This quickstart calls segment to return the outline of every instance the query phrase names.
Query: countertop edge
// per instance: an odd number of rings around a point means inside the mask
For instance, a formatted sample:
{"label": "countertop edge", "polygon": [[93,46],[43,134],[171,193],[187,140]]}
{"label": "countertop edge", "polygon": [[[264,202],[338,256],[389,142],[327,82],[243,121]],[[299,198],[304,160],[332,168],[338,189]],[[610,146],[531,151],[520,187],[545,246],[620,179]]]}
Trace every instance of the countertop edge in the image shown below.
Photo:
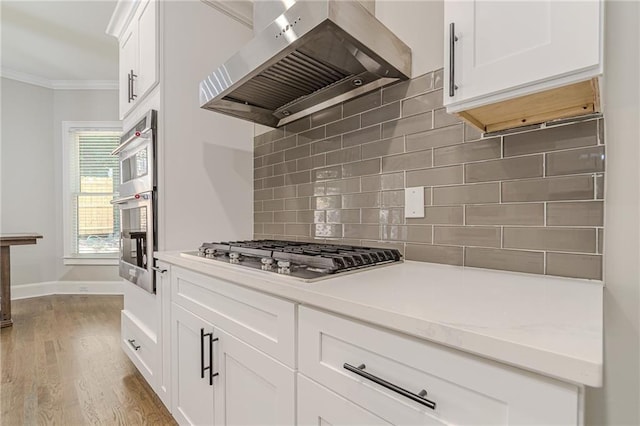
{"label": "countertop edge", "polygon": [[[268,280],[252,271],[234,270],[215,264],[210,265],[194,258],[193,260],[183,256],[178,252],[155,252],[156,258],[178,266],[227,280],[241,286],[308,306],[314,307],[365,322],[419,339],[438,344],[494,361],[573,383],[595,387],[602,387],[602,353],[599,362],[576,357],[485,335],[466,329],[410,316],[387,310],[314,292],[312,287]],[[593,283],[602,287],[601,281]],[[602,342],[602,328],[600,332]],[[382,314],[384,319],[379,319]]]}

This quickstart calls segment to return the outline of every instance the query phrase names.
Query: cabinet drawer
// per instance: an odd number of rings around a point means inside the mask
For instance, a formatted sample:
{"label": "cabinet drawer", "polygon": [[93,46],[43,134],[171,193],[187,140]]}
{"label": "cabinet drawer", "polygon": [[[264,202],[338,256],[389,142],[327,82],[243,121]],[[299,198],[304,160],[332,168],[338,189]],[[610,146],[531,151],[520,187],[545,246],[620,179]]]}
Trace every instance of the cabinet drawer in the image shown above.
{"label": "cabinet drawer", "polygon": [[302,375],[298,374],[297,377],[298,395],[297,406],[297,423],[299,426],[332,425],[355,425],[382,426],[391,424],[378,416],[329,390],[321,386]]}
{"label": "cabinet drawer", "polygon": [[233,283],[174,266],[172,270],[172,301],[269,355],[290,367],[295,367],[295,304],[290,302],[239,286]]}
{"label": "cabinet drawer", "polygon": [[127,310],[121,310],[121,346],[123,350],[131,360],[152,388],[156,386],[156,370],[157,351],[158,349],[156,340],[149,333],[144,330],[145,327],[132,315]]}
{"label": "cabinet drawer", "polygon": [[[578,424],[579,407],[579,387],[513,368],[435,344],[415,339],[344,318],[307,308],[302,306],[299,311],[299,371],[366,409],[394,424],[489,424],[493,425],[520,424]],[[345,364],[357,367],[364,363],[364,371],[415,395],[424,390],[428,392],[425,398],[436,403],[434,410],[380,384],[346,369]]]}

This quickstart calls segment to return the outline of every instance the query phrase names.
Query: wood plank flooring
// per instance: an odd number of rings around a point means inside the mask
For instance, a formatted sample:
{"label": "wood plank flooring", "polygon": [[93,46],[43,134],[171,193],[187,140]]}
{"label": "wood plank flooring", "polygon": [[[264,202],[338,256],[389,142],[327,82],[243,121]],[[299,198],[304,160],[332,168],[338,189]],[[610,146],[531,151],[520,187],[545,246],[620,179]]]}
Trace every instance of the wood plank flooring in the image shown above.
{"label": "wood plank flooring", "polygon": [[2,329],[0,341],[0,424],[4,426],[24,425],[175,425],[173,418],[134,366],[120,348],[120,312],[123,302],[121,296],[57,295],[13,301],[13,327]]}

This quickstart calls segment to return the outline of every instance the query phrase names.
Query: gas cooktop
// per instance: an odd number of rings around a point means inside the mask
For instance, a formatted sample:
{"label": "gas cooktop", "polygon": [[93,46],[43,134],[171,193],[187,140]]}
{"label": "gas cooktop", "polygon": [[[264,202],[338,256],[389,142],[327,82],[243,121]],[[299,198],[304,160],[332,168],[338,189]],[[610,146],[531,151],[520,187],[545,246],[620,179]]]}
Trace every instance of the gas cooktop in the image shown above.
{"label": "gas cooktop", "polygon": [[261,270],[294,277],[307,281],[313,281],[334,276],[341,273],[358,271],[368,268],[390,264],[402,261],[402,255],[396,249],[313,243],[293,241],[273,240],[252,240],[248,241],[216,242],[202,244],[197,252],[188,252],[183,254]]}

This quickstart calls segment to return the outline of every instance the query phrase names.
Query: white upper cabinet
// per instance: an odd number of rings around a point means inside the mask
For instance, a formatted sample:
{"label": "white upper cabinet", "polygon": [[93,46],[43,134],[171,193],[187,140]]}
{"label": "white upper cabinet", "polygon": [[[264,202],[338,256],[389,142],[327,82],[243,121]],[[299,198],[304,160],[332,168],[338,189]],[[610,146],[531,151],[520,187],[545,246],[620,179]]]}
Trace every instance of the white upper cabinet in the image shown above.
{"label": "white upper cabinet", "polygon": [[[449,112],[456,113],[486,131],[497,130],[597,111],[599,107],[597,80],[591,80],[602,73],[602,3],[596,0],[568,1],[540,0],[531,1],[445,0],[445,43],[444,102]],[[541,92],[559,90],[552,96],[543,96]],[[510,104],[496,109],[497,104],[509,100]],[[518,104],[515,99],[533,95]]]}
{"label": "white upper cabinet", "polygon": [[120,118],[123,119],[133,108],[143,98],[157,85],[159,64],[158,59],[158,9],[157,0],[146,0],[139,3],[136,8],[122,12],[124,6],[118,5],[108,29],[109,33],[118,37],[120,49],[119,58],[119,92]]}
{"label": "white upper cabinet", "polygon": [[132,100],[131,93],[132,85],[131,74],[136,66],[137,44],[137,32],[128,29],[120,40],[119,65],[119,112],[121,120],[132,105]]}
{"label": "white upper cabinet", "polygon": [[136,23],[138,35],[138,50],[137,58],[138,62],[137,73],[138,76],[134,80],[134,90],[137,97],[142,97],[154,86],[158,80],[157,28],[157,4],[155,0],[148,0],[141,4]]}

